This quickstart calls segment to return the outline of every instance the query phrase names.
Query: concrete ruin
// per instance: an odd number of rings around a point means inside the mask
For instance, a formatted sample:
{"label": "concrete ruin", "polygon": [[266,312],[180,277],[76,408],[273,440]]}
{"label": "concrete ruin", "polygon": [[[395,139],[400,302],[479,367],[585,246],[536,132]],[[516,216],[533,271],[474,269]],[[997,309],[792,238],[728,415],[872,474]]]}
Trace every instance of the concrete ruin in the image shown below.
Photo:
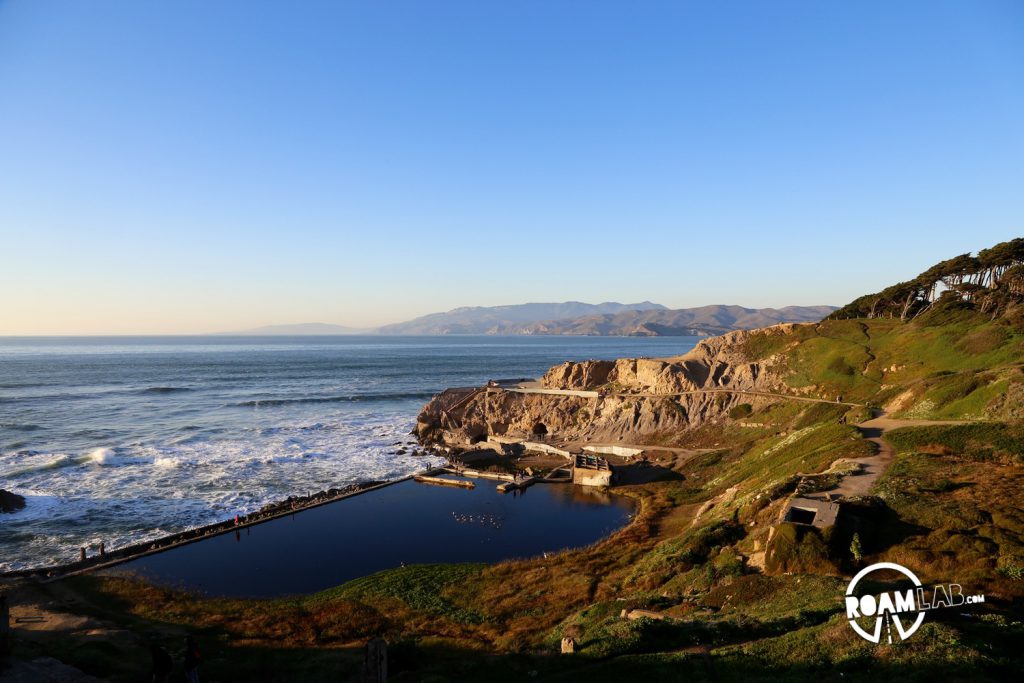
{"label": "concrete ruin", "polygon": [[577,485],[603,487],[611,486],[614,473],[612,468],[606,459],[593,455],[581,453],[575,455],[572,476],[573,483]]}
{"label": "concrete ruin", "polygon": [[631,447],[612,445],[587,445],[583,447],[584,451],[597,454],[612,455],[628,459],[639,457],[644,452],[644,448]]}
{"label": "concrete ruin", "polygon": [[805,497],[793,497],[788,502],[783,512],[782,521],[800,525],[812,526],[818,528],[823,528],[835,525],[840,505],[830,500]]}

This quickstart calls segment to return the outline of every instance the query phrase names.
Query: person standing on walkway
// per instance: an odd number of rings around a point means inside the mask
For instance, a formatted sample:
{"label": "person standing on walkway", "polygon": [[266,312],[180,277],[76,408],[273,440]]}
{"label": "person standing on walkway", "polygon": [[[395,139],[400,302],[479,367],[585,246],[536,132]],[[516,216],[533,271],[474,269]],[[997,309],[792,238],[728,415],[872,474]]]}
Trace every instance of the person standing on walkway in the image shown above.
{"label": "person standing on walkway", "polygon": [[186,636],[185,641],[186,645],[185,649],[184,662],[185,675],[187,683],[199,683],[199,677],[200,653],[196,640],[191,636]]}

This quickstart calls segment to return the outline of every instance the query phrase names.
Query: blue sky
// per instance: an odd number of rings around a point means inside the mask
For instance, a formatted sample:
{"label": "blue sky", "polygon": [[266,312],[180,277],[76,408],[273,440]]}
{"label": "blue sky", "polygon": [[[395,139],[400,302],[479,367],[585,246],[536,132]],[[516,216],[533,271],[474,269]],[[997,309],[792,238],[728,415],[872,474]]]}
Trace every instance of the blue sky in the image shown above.
{"label": "blue sky", "polygon": [[940,259],[1024,234],[1024,5],[1018,2],[199,2],[7,2],[0,11],[0,334],[203,332],[309,320],[371,326],[457,306],[565,300],[652,300],[674,307],[727,303],[755,306],[838,303],[910,276]]}

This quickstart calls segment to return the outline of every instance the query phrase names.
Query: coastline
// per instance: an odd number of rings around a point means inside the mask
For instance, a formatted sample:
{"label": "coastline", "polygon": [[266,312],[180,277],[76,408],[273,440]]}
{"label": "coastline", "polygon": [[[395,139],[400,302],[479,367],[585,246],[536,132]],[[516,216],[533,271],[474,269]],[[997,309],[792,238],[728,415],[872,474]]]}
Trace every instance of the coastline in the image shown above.
{"label": "coastline", "polygon": [[293,496],[279,502],[267,504],[258,511],[244,515],[238,515],[235,519],[216,522],[169,534],[152,540],[135,543],[118,549],[62,564],[0,572],[0,582],[10,579],[35,579],[42,583],[48,583],[72,576],[104,569],[248,527],[256,526],[277,519],[322,506],[413,479],[418,476],[429,476],[445,469],[432,467],[422,471],[385,481],[370,481],[322,491],[306,496]]}

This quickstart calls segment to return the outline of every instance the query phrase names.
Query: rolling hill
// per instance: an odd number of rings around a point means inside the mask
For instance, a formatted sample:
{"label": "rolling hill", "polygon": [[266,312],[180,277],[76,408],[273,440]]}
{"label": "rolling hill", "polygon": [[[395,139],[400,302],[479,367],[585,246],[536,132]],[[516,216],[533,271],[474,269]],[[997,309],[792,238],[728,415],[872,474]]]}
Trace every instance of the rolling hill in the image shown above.
{"label": "rolling hill", "polygon": [[790,306],[778,309],[769,308],[757,309],[726,305],[712,305],[695,308],[630,311],[611,314],[591,315],[565,320],[546,321],[504,330],[506,334],[535,334],[613,336],[649,336],[714,335],[740,329],[753,329],[788,322],[817,322],[837,309],[831,306]]}
{"label": "rolling hill", "polygon": [[664,306],[647,301],[630,304],[607,302],[596,304],[571,301],[559,303],[532,303],[487,307],[461,307],[449,311],[422,316],[409,321],[380,327],[375,331],[380,334],[413,335],[500,334],[519,333],[512,330],[544,320],[571,319],[589,315],[602,315],[636,311],[667,310]]}

